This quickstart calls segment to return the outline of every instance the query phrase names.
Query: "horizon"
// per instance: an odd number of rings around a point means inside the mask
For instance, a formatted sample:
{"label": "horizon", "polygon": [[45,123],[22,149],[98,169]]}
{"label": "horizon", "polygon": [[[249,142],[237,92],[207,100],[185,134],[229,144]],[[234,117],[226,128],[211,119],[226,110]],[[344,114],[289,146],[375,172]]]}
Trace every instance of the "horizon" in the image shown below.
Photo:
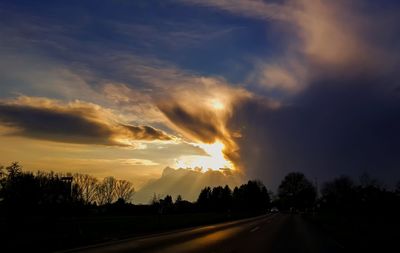
{"label": "horizon", "polygon": [[[239,178],[232,174],[229,169],[219,171],[211,169],[205,170],[198,168],[177,168],[166,167],[159,178],[150,180],[142,187],[138,188],[129,181],[127,181],[132,186],[132,194],[127,203],[143,205],[150,204],[157,198],[159,200],[169,196],[176,200],[179,197],[183,200],[196,203],[200,192],[206,188],[221,187],[227,186],[232,190],[250,181],[255,182],[261,182],[266,188],[270,197],[278,197],[279,188],[287,174],[281,180],[278,185],[274,188],[269,185],[265,185],[263,181],[256,178],[248,179]],[[356,177],[352,177],[344,174],[338,175],[320,183],[317,178],[309,178],[303,174],[308,181],[315,187],[317,197],[323,194],[323,188],[336,180],[343,178],[349,179],[357,186],[370,185],[390,192],[398,190],[400,180],[397,180],[395,185],[389,186],[373,176],[365,172]],[[32,171],[26,168],[18,162],[14,162],[6,166],[0,165],[0,169],[5,169],[10,166],[17,165],[23,173],[31,173],[34,175],[38,175],[42,173],[54,173],[55,176],[64,177],[72,177],[72,183],[78,186],[82,183],[78,177],[85,176],[92,177],[98,184],[111,177],[118,181],[126,181],[124,178],[116,178],[110,174],[102,178],[94,177],[93,175],[81,173],[73,173],[66,171],[60,172],[41,170]],[[288,173],[302,173],[297,171],[293,171]],[[171,190],[170,185],[175,185]],[[166,188],[165,184],[169,185]],[[195,184],[192,183],[194,180]]]}

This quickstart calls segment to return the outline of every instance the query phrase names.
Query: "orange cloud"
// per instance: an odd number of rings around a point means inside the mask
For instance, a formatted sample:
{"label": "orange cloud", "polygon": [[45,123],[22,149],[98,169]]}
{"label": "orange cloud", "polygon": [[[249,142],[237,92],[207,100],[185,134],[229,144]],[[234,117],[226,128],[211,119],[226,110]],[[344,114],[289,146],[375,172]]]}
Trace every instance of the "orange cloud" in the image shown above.
{"label": "orange cloud", "polygon": [[0,123],[14,129],[11,135],[18,135],[32,138],[49,140],[59,142],[90,144],[112,145],[123,146],[135,146],[135,141],[152,141],[156,140],[165,141],[170,141],[175,138],[158,129],[148,126],[135,126],[123,123],[112,111],[91,103],[77,101],[66,103],[51,99],[44,98],[26,97],[22,96],[16,99],[0,102]]}
{"label": "orange cloud", "polygon": [[197,142],[211,144],[218,142],[223,143],[223,149],[222,151],[226,158],[240,168],[240,164],[238,152],[239,148],[235,140],[236,132],[228,127],[227,122],[233,113],[235,105],[252,96],[248,91],[240,88],[234,88],[228,85],[223,79],[198,77],[192,78],[191,82],[184,85],[177,85],[170,87],[163,97],[159,99],[158,107],[170,121],[172,127],[192,141]]}

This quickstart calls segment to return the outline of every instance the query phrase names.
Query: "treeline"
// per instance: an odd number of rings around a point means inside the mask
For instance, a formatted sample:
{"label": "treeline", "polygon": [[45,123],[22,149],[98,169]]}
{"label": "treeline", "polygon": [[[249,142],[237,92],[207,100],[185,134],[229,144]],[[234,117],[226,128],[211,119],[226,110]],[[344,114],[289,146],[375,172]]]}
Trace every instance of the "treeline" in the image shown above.
{"label": "treeline", "polygon": [[361,213],[368,214],[397,214],[400,210],[400,181],[393,190],[386,189],[381,183],[365,174],[366,175],[361,176],[359,182],[356,182],[348,176],[342,176],[325,183],[321,189],[321,198],[318,200],[317,205],[321,211],[329,212],[333,212],[337,214],[357,214]]}
{"label": "treeline", "polygon": [[118,180],[113,177],[106,177],[101,181],[89,175],[81,174],[63,174],[51,172],[45,172],[39,171],[35,173],[23,171],[21,166],[16,161],[7,167],[0,167],[0,208],[13,213],[18,212],[25,212],[36,213],[34,212],[58,214],[59,213],[67,214],[70,212],[78,211],[84,207],[109,205],[113,203],[125,203],[130,202],[134,193],[134,188],[132,184],[125,180]]}
{"label": "treeline", "polygon": [[248,181],[248,183],[234,188],[233,191],[227,186],[223,187],[219,186],[214,188],[206,187],[201,191],[197,201],[200,210],[207,211],[259,211],[264,212],[270,208],[271,202],[270,195],[265,186],[259,181]]}
{"label": "treeline", "polygon": [[131,201],[134,194],[135,190],[131,182],[124,180],[118,180],[113,177],[107,177],[100,181],[94,177],[89,175],[83,174],[74,174],[72,177],[72,198],[77,201],[82,202],[85,204],[104,205],[111,204],[118,201],[118,202],[127,203]]}
{"label": "treeline", "polygon": [[238,213],[242,212],[249,213],[264,213],[269,209],[271,204],[270,195],[265,186],[260,181],[248,181],[247,183],[235,188],[232,191],[229,186],[205,187],[200,193],[196,202],[193,203],[182,199],[182,198],[179,194],[174,202],[170,195],[168,195],[163,198],[158,198],[154,196],[150,206],[159,213],[182,213],[205,212],[225,212],[229,213],[234,212]]}
{"label": "treeline", "polygon": [[347,176],[341,176],[322,184],[319,197],[316,186],[301,173],[295,172],[287,175],[282,181],[278,189],[278,196],[273,200],[273,205],[282,211],[299,212],[314,212],[333,213],[339,215],[344,214],[348,215],[355,214],[369,214],[396,213],[400,211],[400,181],[396,186],[394,190],[389,190],[376,180],[365,174],[361,176],[359,182],[357,182]]}
{"label": "treeline", "polygon": [[128,215],[163,214],[209,212],[265,212],[270,206],[270,196],[265,186],[260,181],[250,181],[232,190],[227,186],[223,187],[219,186],[214,188],[206,187],[200,193],[197,201],[193,203],[185,200],[179,195],[174,201],[170,195],[163,197],[154,195],[152,201],[147,205],[133,205],[134,187],[130,182],[109,177],[99,180],[92,176],[83,174],[64,174],[39,171],[35,173],[23,171],[21,166],[16,161],[7,167],[0,167],[0,212],[5,211],[14,214],[24,212],[28,214],[77,215],[110,214]]}
{"label": "treeline", "polygon": [[196,202],[193,203],[182,199],[179,195],[174,201],[170,195],[161,197],[155,195],[149,205],[133,205],[134,187],[130,182],[109,177],[99,180],[89,175],[79,174],[62,174],[50,172],[25,172],[18,163],[13,163],[7,167],[0,167],[0,212],[6,211],[11,213],[24,212],[46,214],[80,215],[105,214],[120,214],[127,215],[188,213],[205,212],[239,212],[264,213],[272,209],[287,212],[379,213],[400,211],[400,183],[398,183],[395,190],[388,190],[376,181],[365,175],[361,177],[359,184],[347,176],[342,176],[325,183],[318,192],[316,184],[307,179],[303,173],[293,172],[286,175],[280,184],[276,195],[272,194],[260,181],[249,181],[245,184],[230,190],[229,186],[205,187],[200,193]]}

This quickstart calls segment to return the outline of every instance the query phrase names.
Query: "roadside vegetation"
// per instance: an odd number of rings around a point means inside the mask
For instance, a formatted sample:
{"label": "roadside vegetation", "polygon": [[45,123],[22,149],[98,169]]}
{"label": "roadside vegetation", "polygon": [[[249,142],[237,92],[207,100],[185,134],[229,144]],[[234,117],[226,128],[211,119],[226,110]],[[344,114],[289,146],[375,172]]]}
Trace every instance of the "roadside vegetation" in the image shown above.
{"label": "roadside vegetation", "polygon": [[279,211],[285,213],[302,215],[307,219],[326,231],[347,248],[360,249],[360,246],[369,249],[384,245],[389,246],[398,240],[397,228],[400,223],[400,183],[392,190],[388,190],[376,180],[364,174],[358,182],[346,176],[341,176],[323,184],[319,193],[316,186],[301,173],[293,171],[284,177],[275,195],[259,181],[250,181],[233,189],[227,186],[205,187],[199,194],[197,201],[191,203],[179,196],[175,200],[170,196],[155,196],[148,204],[133,204],[135,189],[130,182],[109,177],[99,180],[89,175],[79,174],[62,174],[50,172],[25,172],[18,163],[13,163],[9,166],[0,168],[0,234],[3,249],[11,251],[33,249],[43,252],[75,247],[133,236],[159,232],[175,229],[215,223]]}
{"label": "roadside vegetation", "polygon": [[35,249],[41,252],[76,247],[84,245],[123,238],[130,236],[154,233],[175,229],[215,223],[263,214],[270,208],[270,196],[265,186],[260,181],[250,181],[232,190],[228,186],[206,187],[200,193],[197,201],[191,203],[179,196],[175,199],[168,195],[164,196],[155,195],[149,204],[133,204],[134,196],[134,187],[130,182],[109,177],[99,180],[89,175],[79,174],[62,174],[50,172],[32,172],[24,171],[18,163],[13,163],[9,166],[0,168],[0,224],[2,228],[0,232],[3,248],[12,251],[18,250]]}

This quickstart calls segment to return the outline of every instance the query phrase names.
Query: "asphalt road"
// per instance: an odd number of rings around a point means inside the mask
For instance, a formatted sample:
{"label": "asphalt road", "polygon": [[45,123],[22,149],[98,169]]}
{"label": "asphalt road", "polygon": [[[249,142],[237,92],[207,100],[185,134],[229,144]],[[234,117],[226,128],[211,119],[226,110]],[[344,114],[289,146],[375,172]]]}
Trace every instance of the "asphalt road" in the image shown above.
{"label": "asphalt road", "polygon": [[83,252],[87,253],[92,252],[100,253],[105,252],[160,252],[165,253],[196,252],[219,253],[226,253],[243,252],[248,253],[269,252],[273,253],[278,252],[292,252],[296,253],[305,252],[321,252],[325,253],[336,252],[343,252],[344,250],[340,245],[313,226],[305,221],[300,216],[285,214],[274,214],[243,220],[184,230],[144,237],[140,237],[78,249],[68,252]]}

